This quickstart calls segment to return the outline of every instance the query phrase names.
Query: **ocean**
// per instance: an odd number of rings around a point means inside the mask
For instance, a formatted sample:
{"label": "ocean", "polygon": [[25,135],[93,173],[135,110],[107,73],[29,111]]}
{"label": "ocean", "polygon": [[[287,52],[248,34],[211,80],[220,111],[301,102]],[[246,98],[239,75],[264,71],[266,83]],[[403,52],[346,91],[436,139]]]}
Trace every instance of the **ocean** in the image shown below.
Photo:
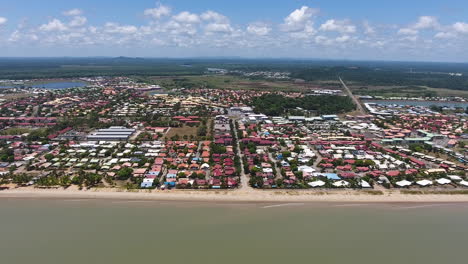
{"label": "ocean", "polygon": [[272,203],[222,203],[69,199],[39,199],[1,198],[0,203],[1,220],[0,231],[0,254],[2,263],[33,263],[37,264],[68,263],[281,263],[392,263],[468,263],[467,257],[464,253],[468,242],[468,204],[413,204],[405,203],[383,204],[309,203],[276,204]]}

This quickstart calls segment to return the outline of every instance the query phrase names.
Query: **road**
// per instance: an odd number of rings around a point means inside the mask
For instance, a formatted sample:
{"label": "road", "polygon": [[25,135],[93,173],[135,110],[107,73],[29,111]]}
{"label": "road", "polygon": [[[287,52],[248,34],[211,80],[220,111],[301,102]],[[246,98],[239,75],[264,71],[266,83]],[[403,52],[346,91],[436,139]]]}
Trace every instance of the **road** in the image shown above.
{"label": "road", "polygon": [[354,102],[357,106],[357,110],[361,113],[359,114],[365,115],[366,113],[366,112],[363,107],[358,98],[352,94],[352,92],[347,86],[341,78],[340,76],[339,79],[343,87],[348,95]]}
{"label": "road", "polygon": [[314,152],[317,158],[314,163],[312,167],[318,171],[320,171],[320,168],[317,166],[321,163],[322,159],[322,155],[316,150],[314,146],[312,146],[309,142],[308,144],[309,148]]}
{"label": "road", "polygon": [[268,151],[268,155],[270,160],[274,163],[274,167],[276,172],[275,179],[280,179],[282,178],[281,171],[278,167],[277,164],[278,160],[277,160],[273,157],[272,153]]}
{"label": "road", "polygon": [[34,106],[33,109],[32,117],[37,117],[38,116],[39,106]]}
{"label": "road", "polygon": [[[242,151],[240,148],[239,140],[237,132],[237,130],[234,131],[234,133],[233,133],[237,143],[237,153],[236,153],[240,159],[241,167],[241,172],[240,179],[241,181],[238,190],[243,191],[251,191],[255,190],[249,185],[249,178],[247,174],[245,173],[244,168],[243,160]],[[236,122],[235,118],[231,120],[234,122]],[[235,130],[235,126],[234,124],[234,128]]]}

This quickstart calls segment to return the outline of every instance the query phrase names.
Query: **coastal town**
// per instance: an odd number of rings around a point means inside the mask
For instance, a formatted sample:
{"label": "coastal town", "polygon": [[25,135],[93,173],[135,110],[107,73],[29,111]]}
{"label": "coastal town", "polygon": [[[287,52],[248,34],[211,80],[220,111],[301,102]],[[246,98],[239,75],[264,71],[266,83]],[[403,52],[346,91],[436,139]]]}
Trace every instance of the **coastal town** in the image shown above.
{"label": "coastal town", "polygon": [[[2,189],[46,189],[55,188],[84,190],[102,188],[129,190],[151,190],[155,192],[170,192],[174,190],[218,190],[223,189],[235,191],[276,190],[349,190],[380,194],[393,190],[404,192],[416,192],[429,191],[435,193],[468,192],[467,164],[468,148],[468,126],[467,101],[463,97],[433,99],[438,104],[431,104],[431,98],[389,98],[363,97],[357,98],[359,106],[353,105],[345,89],[341,86],[308,88],[301,91],[285,91],[199,88],[187,89],[183,87],[167,89],[157,84],[142,83],[126,77],[96,77],[67,80],[73,87],[58,89],[18,86],[24,82],[15,82],[15,87],[0,89],[0,173]],[[344,108],[310,109],[299,105],[291,107],[289,101],[305,104],[322,99],[336,100]],[[281,72],[251,72],[242,75],[281,79],[288,78],[288,74]],[[276,100],[289,100],[284,107],[272,108]],[[209,69],[219,74],[219,69]]]}

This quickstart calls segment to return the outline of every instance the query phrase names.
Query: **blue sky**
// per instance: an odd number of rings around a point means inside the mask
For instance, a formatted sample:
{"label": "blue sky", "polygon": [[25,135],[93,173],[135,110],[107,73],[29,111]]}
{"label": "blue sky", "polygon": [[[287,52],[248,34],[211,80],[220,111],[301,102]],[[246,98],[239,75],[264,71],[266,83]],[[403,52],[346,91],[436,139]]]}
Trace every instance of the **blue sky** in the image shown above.
{"label": "blue sky", "polygon": [[129,56],[162,57],[219,56],[321,58],[338,59],[410,60],[431,61],[454,61],[465,62],[468,58],[468,49],[464,46],[468,39],[468,1],[456,0],[411,0],[376,1],[366,0],[318,0],[310,1],[292,0],[284,1],[250,0],[225,1],[205,0],[168,0],[164,1],[140,0],[127,1],[119,0],[49,0],[45,1],[25,0],[2,0],[0,4],[0,56]]}

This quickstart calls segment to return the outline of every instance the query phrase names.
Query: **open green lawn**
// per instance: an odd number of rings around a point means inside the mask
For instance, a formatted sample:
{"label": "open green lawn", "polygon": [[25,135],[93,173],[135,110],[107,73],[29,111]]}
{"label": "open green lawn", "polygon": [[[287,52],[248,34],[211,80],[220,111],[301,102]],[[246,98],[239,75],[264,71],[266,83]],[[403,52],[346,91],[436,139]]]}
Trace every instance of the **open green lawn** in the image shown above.
{"label": "open green lawn", "polygon": [[177,135],[180,137],[180,140],[183,140],[185,135],[187,139],[190,139],[190,136],[197,137],[197,133],[198,127],[184,126],[183,127],[173,128],[171,128],[165,136],[165,137],[169,139]]}
{"label": "open green lawn", "polygon": [[339,86],[336,81],[311,83],[297,83],[291,80],[286,81],[280,80],[254,80],[242,77],[221,75],[205,75],[201,76],[192,76],[170,77],[150,77],[151,82],[158,84],[167,89],[178,88],[182,87],[187,88],[210,88],[223,89],[246,90],[257,90],[280,91],[303,91],[309,89],[321,87],[324,88],[339,89]]}
{"label": "open green lawn", "polygon": [[433,88],[421,86],[375,86],[351,85],[350,88],[354,94],[359,95],[383,96],[386,97],[398,97],[402,96],[411,97],[432,97],[436,96],[447,97],[451,96],[468,97],[468,91],[458,90],[454,90],[439,88]]}

